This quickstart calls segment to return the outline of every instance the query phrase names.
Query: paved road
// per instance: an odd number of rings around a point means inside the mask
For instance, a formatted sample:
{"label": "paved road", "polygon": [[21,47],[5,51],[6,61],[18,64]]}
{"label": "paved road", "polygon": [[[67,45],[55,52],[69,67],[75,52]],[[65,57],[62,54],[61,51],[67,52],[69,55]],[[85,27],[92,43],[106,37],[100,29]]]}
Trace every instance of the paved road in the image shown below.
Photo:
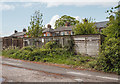
{"label": "paved road", "polygon": [[6,65],[3,65],[2,68],[2,76],[5,80],[2,82],[76,82],[76,81],[68,77],[66,77],[62,76],[49,73],[45,73],[40,71],[30,70],[22,68],[15,67]]}
{"label": "paved road", "polygon": [[4,65],[8,65],[21,68],[30,69],[38,71],[42,71],[55,74],[59,74],[65,77],[67,77],[71,78],[76,81],[81,82],[118,82],[119,78],[118,80],[118,75],[105,73],[98,72],[94,72],[85,70],[75,70],[63,68],[60,67],[47,65],[34,63],[21,61],[22,60],[18,60],[7,58],[2,58],[2,64]]}

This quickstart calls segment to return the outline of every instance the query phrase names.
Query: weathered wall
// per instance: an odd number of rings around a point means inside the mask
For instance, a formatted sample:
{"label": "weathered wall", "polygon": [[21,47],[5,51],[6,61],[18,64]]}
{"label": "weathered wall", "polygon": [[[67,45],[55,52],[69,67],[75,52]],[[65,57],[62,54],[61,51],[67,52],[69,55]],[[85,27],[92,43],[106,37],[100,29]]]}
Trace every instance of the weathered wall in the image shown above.
{"label": "weathered wall", "polygon": [[77,53],[78,53],[86,55],[94,56],[98,55],[98,54],[100,51],[100,46],[102,42],[102,40],[104,40],[103,36],[99,34],[95,35],[81,35],[65,36],[50,36],[46,37],[34,38],[28,38],[26,37],[22,39],[23,38],[14,38],[6,37],[8,38],[3,38],[3,48],[8,48],[10,46],[15,46],[21,48],[24,46],[30,46],[35,45],[37,47],[41,47],[45,44],[50,41],[54,41],[55,40],[59,42],[62,46],[66,46],[70,44],[69,43],[68,41],[72,39],[73,40],[75,45],[74,44],[74,48],[76,52]]}
{"label": "weathered wall", "polygon": [[101,39],[101,35],[82,35],[80,36],[73,36],[73,37],[75,44],[75,49],[77,53],[81,53],[82,54],[94,56],[94,55],[98,55],[99,51],[100,51]]}
{"label": "weathered wall", "polygon": [[12,46],[12,38],[8,37],[4,37],[3,39],[2,37],[3,43],[2,45],[3,49],[10,47],[8,46]]}
{"label": "weathered wall", "polygon": [[4,49],[9,47],[13,47],[11,46],[16,47],[22,48],[23,46],[23,39],[21,38],[15,38],[9,37],[6,37],[2,38],[3,43],[2,41],[2,48]]}
{"label": "weathered wall", "polygon": [[45,44],[50,41],[56,40],[63,46],[64,46],[68,45],[68,41],[72,39],[74,40],[74,45],[75,43],[74,48],[76,52],[76,53],[80,53],[86,55],[94,56],[98,55],[99,51],[100,51],[100,47],[102,40],[101,41],[102,35],[97,34],[99,35],[97,35],[78,35],[74,36],[76,35],[72,36],[51,36],[47,37],[33,38],[23,38],[23,46],[30,46],[35,45],[39,47],[41,47]]}

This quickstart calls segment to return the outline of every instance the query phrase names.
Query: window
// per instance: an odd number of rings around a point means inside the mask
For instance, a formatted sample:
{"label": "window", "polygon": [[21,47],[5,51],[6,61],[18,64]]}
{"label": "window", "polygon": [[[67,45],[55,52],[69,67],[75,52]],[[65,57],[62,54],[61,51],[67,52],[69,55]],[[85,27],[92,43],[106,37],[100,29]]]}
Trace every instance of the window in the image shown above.
{"label": "window", "polygon": [[43,35],[46,36],[46,34]]}
{"label": "window", "polygon": [[74,32],[71,31],[71,35],[74,35]]}
{"label": "window", "polygon": [[65,35],[65,32],[61,32],[61,35]]}
{"label": "window", "polygon": [[50,36],[49,32],[47,35],[48,36]]}
{"label": "window", "polygon": [[52,35],[53,36],[55,36],[54,32]]}
{"label": "window", "polygon": [[69,35],[69,32],[67,32],[67,35]]}

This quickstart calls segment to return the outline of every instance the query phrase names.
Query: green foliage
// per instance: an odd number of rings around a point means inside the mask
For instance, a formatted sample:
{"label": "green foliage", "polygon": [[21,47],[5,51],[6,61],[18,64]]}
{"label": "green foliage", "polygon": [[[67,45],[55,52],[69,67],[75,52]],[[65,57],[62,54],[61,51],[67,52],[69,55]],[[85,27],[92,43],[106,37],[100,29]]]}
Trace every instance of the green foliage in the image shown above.
{"label": "green foliage", "polygon": [[9,47],[9,48],[2,51],[2,56],[8,56],[8,57],[12,55],[18,51],[20,49],[16,48]]}
{"label": "green foliage", "polygon": [[36,47],[30,46],[25,46],[27,47],[23,47],[22,50],[22,51],[26,50],[30,51],[34,51],[32,50]]}
{"label": "green foliage", "polygon": [[74,44],[75,46],[73,38],[70,36],[70,40],[68,40],[68,44],[63,47],[69,51],[74,52]]}
{"label": "green foliage", "polygon": [[107,36],[107,40],[108,39],[113,37],[118,38],[120,37],[120,11],[115,12],[117,11],[115,10],[119,10],[117,9],[120,5],[115,7],[114,6],[114,10],[112,6],[111,10],[107,10],[107,13],[109,13],[109,17],[107,17],[109,20],[108,27],[103,30],[103,34]]}
{"label": "green foliage", "polygon": [[92,59],[94,60],[89,61],[87,66],[90,68],[96,68],[97,60]]}
{"label": "green foliage", "polygon": [[85,19],[87,20],[83,19],[83,23],[80,23],[76,24],[76,25],[73,29],[75,35],[86,34],[96,34],[97,32],[95,28],[96,28],[94,25],[93,20],[92,22],[90,18],[89,20]]}
{"label": "green foliage", "polygon": [[55,28],[62,27],[60,26],[65,26],[66,22],[70,23],[70,25],[74,25],[80,22],[73,17],[65,15],[62,16],[62,17],[57,20],[56,20],[55,24]]}
{"label": "green foliage", "polygon": [[119,16],[117,15],[115,16],[111,15],[109,19],[108,27],[103,30],[103,34],[107,36],[107,40],[108,39],[112,37],[116,38],[120,37],[120,14]]}
{"label": "green foliage", "polygon": [[42,35],[42,32],[43,28],[42,30],[43,24],[42,26],[43,19],[42,18],[43,14],[41,13],[39,12],[41,11],[35,11],[34,15],[32,16],[31,17],[30,27],[29,25],[28,29],[28,35],[30,35],[32,37],[38,37]]}
{"label": "green foliage", "polygon": [[[47,46],[47,48],[41,48],[25,47],[23,48],[15,51],[14,49],[12,50],[10,50],[6,51],[11,53],[12,54],[6,53],[7,58],[8,57],[9,57],[17,59],[26,60],[35,61],[48,62],[62,64],[66,64],[71,65],[78,66],[86,64],[91,60],[89,59],[93,59],[92,57],[77,55],[73,55],[75,54],[67,49],[63,48],[56,47],[58,48],[55,48],[54,46],[54,48],[50,46]],[[52,42],[49,42],[49,44],[52,44]],[[16,51],[13,53],[11,52]],[[46,45],[48,45],[47,43]],[[4,50],[3,52],[5,52]]]}
{"label": "green foliage", "polygon": [[119,53],[120,47],[120,41],[118,39],[114,38],[110,38],[109,40],[104,43],[102,52],[101,52],[99,57],[98,60],[97,67],[98,65],[97,69],[102,70],[106,72],[115,72],[119,74],[120,74],[120,69],[119,71],[120,65],[120,56],[119,58],[120,54],[120,51]]}
{"label": "green foliage", "polygon": [[[100,55],[98,59],[98,62],[96,68],[96,69],[105,71],[106,72],[114,72],[118,74],[120,74],[120,68],[119,70],[120,66],[120,51],[119,53],[120,47],[120,13],[118,12],[113,12],[111,9],[109,12],[108,10],[110,17],[109,15],[109,20],[108,27],[103,30],[103,34],[107,36],[105,39],[105,40],[102,46],[102,53],[101,51]],[[115,15],[112,14],[114,13]]]}
{"label": "green foliage", "polygon": [[61,48],[61,45],[56,41],[51,41],[47,42],[44,46],[44,48],[49,49],[57,48]]}

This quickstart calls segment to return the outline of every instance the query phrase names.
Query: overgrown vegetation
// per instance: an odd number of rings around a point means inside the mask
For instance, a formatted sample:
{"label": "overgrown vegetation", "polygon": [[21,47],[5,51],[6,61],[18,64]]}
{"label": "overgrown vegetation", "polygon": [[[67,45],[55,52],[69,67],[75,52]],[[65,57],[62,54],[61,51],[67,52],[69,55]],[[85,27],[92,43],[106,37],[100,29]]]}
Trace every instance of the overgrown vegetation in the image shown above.
{"label": "overgrown vegetation", "polygon": [[[118,74],[120,74],[120,50],[119,52],[120,48],[120,11],[116,12],[111,10],[113,10],[113,7],[112,9],[108,11],[110,16],[108,17],[109,19],[108,27],[103,30],[103,34],[107,36],[108,37],[106,37],[101,49],[102,51],[100,54],[99,59],[98,57],[98,61],[96,67],[97,70],[102,70],[106,72],[114,72]],[[116,6],[115,8],[117,8]]]}
{"label": "overgrown vegetation", "polygon": [[[21,49],[15,48],[16,49],[11,48],[4,50],[3,49],[2,55],[8,57],[18,59],[34,61],[49,62],[53,63],[64,64],[78,66],[83,66],[87,68],[95,68],[93,69],[101,70],[107,72],[116,72],[114,73],[120,74],[120,51],[119,53],[120,47],[120,11],[116,12],[115,12],[111,10],[106,12],[111,12],[108,14],[115,14],[109,16],[109,20],[108,27],[103,30],[102,34],[106,35],[108,37],[106,37],[104,42],[102,45],[100,54],[98,58],[97,59],[93,57],[88,56],[76,55],[75,55],[73,47],[74,43],[72,40],[67,43],[70,44],[70,45],[62,47],[58,42],[54,41],[53,42],[51,41],[47,43],[42,48],[30,47],[32,46],[25,47]],[[83,20],[83,23],[77,24],[75,28],[73,30],[75,34],[75,35],[82,34],[94,34],[98,33],[95,30],[94,23],[90,22],[87,20]],[[118,7],[120,7],[119,5]],[[117,8],[116,6],[115,8]],[[36,35],[35,37],[37,37]]]}
{"label": "overgrown vegetation", "polygon": [[81,23],[76,24],[74,28],[73,29],[75,35],[79,35],[90,34],[97,34],[98,33],[95,26],[94,27],[94,23],[92,19],[91,18],[89,19],[85,19],[87,18],[83,19],[83,22]]}
{"label": "overgrown vegetation", "polygon": [[69,48],[61,48],[61,46],[55,42],[51,42],[51,41],[47,43],[46,44],[46,45],[42,47],[44,48],[37,48],[28,46],[18,50],[17,48],[15,49],[8,49],[4,50],[2,54],[7,57],[12,58],[25,60],[36,61],[53,63],[64,64],[78,66],[86,66],[83,68],[88,67],[86,68],[90,67],[89,68],[91,67],[94,68],[95,58],[87,56],[75,55],[74,56],[74,52],[70,51]]}
{"label": "overgrown vegetation", "polygon": [[43,21],[42,17],[43,15],[44,14],[40,13],[39,9],[38,11],[34,11],[36,12],[32,15],[34,16],[31,16],[30,26],[28,26],[28,33],[27,34],[31,37],[37,37],[42,36],[42,32],[43,28],[42,30],[43,24],[42,26]]}

